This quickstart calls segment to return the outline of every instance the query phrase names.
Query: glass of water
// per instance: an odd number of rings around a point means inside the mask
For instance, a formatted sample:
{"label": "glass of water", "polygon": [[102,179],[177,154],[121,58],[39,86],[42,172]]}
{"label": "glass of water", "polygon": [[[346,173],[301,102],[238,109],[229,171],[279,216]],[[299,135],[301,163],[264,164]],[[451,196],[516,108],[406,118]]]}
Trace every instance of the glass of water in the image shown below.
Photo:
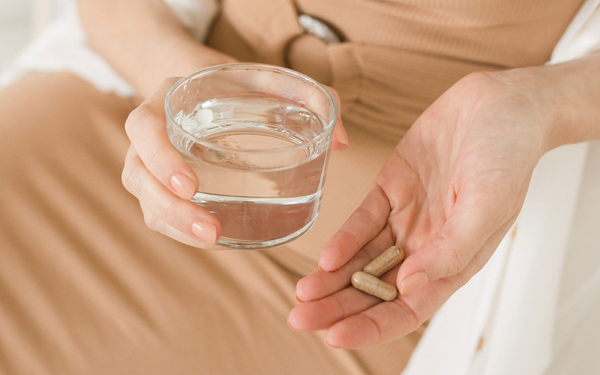
{"label": "glass of water", "polygon": [[293,241],[307,232],[316,222],[319,212],[332,137],[337,115],[337,106],[329,91],[311,78],[287,69],[261,64],[240,63],[221,65],[202,70],[183,78],[170,89],[165,102],[168,133],[172,144],[183,156],[198,177],[200,189],[191,200],[214,214],[222,223],[222,235],[218,244],[231,248],[262,249],[281,245]]}

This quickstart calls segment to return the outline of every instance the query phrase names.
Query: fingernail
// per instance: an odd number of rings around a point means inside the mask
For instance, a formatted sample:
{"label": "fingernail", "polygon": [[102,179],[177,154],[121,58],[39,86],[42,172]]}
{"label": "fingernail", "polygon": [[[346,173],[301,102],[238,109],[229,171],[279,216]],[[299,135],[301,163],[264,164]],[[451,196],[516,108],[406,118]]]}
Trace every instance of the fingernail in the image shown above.
{"label": "fingernail", "polygon": [[419,289],[425,285],[428,281],[427,275],[423,272],[417,272],[405,278],[401,283],[400,290],[400,294],[403,295],[407,294],[411,292]]}
{"label": "fingernail", "polygon": [[174,174],[171,179],[171,184],[176,193],[181,197],[185,199],[189,199],[193,197],[196,192],[196,187],[194,182],[188,177],[182,174]]}
{"label": "fingernail", "polygon": [[331,272],[327,270],[322,267],[320,263],[318,265],[318,270],[322,272]]}
{"label": "fingernail", "polygon": [[288,327],[292,330],[295,331],[299,331],[293,327],[289,321],[288,319],[287,323]]}
{"label": "fingernail", "polygon": [[335,136],[339,143],[340,143],[346,146],[347,148],[349,145],[349,141],[346,133],[344,132],[340,132],[340,134],[336,133],[335,132]]}
{"label": "fingernail", "polygon": [[217,239],[217,231],[216,226],[210,223],[206,222],[195,222],[192,226],[192,231],[195,236],[202,242],[208,244],[212,244],[216,243]]}
{"label": "fingernail", "polygon": [[337,346],[333,345],[328,342],[327,338],[325,338],[325,344],[331,348],[337,349],[341,347]]}

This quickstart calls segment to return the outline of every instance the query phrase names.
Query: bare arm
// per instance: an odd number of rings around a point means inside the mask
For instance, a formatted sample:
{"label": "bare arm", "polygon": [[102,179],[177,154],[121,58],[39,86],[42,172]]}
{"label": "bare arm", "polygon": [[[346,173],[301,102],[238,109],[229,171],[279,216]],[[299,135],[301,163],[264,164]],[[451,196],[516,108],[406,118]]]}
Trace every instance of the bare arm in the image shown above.
{"label": "bare arm", "polygon": [[[516,219],[523,204],[534,168],[544,153],[564,144],[600,139],[600,52],[580,59],[551,66],[530,67],[498,72],[472,74],[459,81],[430,106],[411,127],[379,174],[373,188],[362,204],[321,251],[319,270],[298,281],[296,295],[303,302],[291,311],[288,323],[293,329],[307,331],[327,329],[326,342],[333,347],[355,348],[377,344],[406,335],[432,316],[450,296],[476,274],[490,258]],[[382,275],[382,280],[396,285],[401,293],[394,301],[384,302],[348,286],[352,275],[391,245],[402,247],[407,255],[403,263]]]}
{"label": "bare arm", "polygon": [[166,77],[182,76],[205,67],[236,61],[230,57],[196,42],[184,29],[161,0],[78,0],[79,11],[82,23],[90,44],[107,62],[133,86],[142,98],[148,97]]}
{"label": "bare arm", "polygon": [[521,71],[525,77],[519,77],[518,70],[515,70],[515,81],[525,81],[523,86],[539,98],[547,115],[547,120],[549,127],[547,134],[547,148],[551,149],[566,144],[575,143],[600,139],[600,52],[596,52],[579,59],[555,65],[531,68],[525,68]]}

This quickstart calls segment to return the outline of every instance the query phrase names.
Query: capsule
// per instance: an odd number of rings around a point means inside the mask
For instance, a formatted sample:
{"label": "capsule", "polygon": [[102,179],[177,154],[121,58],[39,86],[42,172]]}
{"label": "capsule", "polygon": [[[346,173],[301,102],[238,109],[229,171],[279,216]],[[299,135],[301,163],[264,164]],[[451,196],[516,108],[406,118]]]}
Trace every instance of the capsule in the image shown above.
{"label": "capsule", "polygon": [[363,271],[367,273],[376,277],[379,277],[399,263],[403,260],[404,256],[404,251],[396,246],[392,246],[386,250],[364,267]]}
{"label": "capsule", "polygon": [[382,281],[379,279],[371,275],[361,271],[358,271],[352,275],[352,284],[355,288],[364,292],[382,299],[386,301],[391,301],[395,299],[397,295],[397,291],[395,287]]}

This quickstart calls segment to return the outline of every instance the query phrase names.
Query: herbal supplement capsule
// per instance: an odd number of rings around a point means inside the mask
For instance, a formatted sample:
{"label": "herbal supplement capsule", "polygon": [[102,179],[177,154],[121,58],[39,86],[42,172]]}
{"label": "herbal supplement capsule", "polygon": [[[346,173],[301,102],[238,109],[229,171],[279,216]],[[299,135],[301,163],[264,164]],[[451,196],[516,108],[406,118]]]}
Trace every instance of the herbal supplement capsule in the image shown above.
{"label": "herbal supplement capsule", "polygon": [[382,281],[379,279],[371,275],[361,271],[358,271],[352,275],[352,284],[355,288],[364,292],[382,299],[387,301],[391,301],[395,299],[397,295],[397,291],[395,287]]}
{"label": "herbal supplement capsule", "polygon": [[363,271],[367,273],[376,277],[379,277],[389,270],[402,261],[404,257],[404,253],[402,249],[392,246],[385,251],[372,261],[364,267]]}

